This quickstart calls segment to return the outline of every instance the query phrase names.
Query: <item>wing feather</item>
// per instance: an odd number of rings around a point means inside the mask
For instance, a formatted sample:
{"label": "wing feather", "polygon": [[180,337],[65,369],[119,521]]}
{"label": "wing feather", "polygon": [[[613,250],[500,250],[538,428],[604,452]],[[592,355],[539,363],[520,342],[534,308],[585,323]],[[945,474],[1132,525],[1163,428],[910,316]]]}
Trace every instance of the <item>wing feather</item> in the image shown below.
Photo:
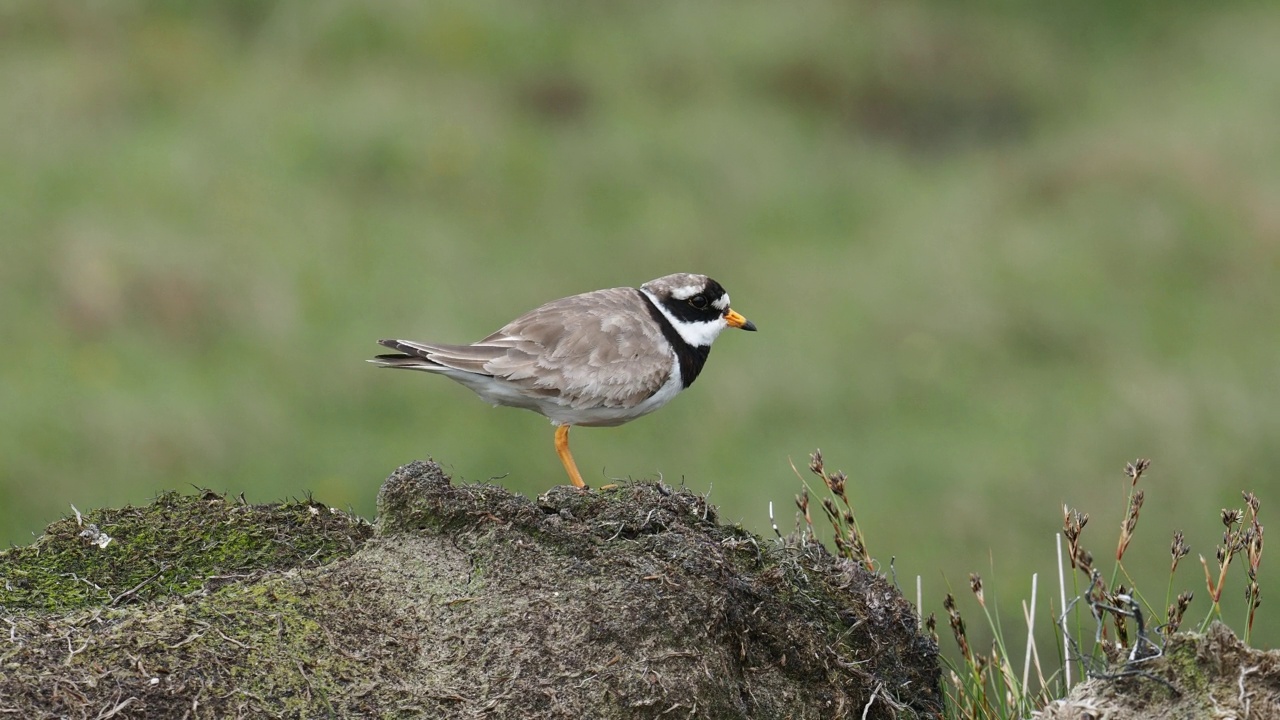
{"label": "wing feather", "polygon": [[673,364],[672,355],[659,327],[646,312],[643,298],[635,288],[610,288],[552,301],[520,317],[471,347],[505,348],[505,352],[484,363],[484,371],[538,395],[556,397],[563,404],[576,409],[633,406],[654,394],[668,380]]}
{"label": "wing feather", "polygon": [[467,346],[385,339],[378,342],[403,354],[378,356],[372,361],[383,366],[445,373],[465,383],[454,371],[492,377],[505,381],[526,397],[543,401],[549,399],[571,409],[628,408],[638,405],[661,389],[671,375],[675,356],[656,321],[649,314],[644,297],[634,288],[610,288],[552,301],[516,319],[479,342]]}

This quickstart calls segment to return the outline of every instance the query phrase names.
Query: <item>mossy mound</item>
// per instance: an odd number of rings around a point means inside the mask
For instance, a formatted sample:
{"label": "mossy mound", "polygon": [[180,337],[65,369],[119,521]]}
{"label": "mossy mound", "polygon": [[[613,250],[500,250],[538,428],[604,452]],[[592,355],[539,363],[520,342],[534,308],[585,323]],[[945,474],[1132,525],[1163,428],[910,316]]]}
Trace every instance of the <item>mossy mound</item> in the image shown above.
{"label": "mossy mound", "polygon": [[359,517],[306,500],[269,505],[252,505],[207,491],[196,497],[166,492],[147,506],[92,510],[79,518],[65,518],[48,526],[36,543],[0,552],[0,607],[9,610],[68,610],[142,601],[169,595],[182,595],[266,572],[319,566],[354,553],[372,534],[372,526]]}
{"label": "mossy mound", "polygon": [[[915,612],[883,579],[810,546],[782,547],[720,523],[703,498],[657,484],[634,484],[590,494],[559,487],[533,501],[489,485],[454,487],[435,463],[414,463],[395,472],[380,492],[377,534],[349,556],[315,568],[319,556],[299,555],[296,570],[269,563],[221,586],[159,584],[113,605],[130,580],[70,611],[49,612],[43,600],[3,608],[8,640],[0,633],[0,712],[22,717],[252,717],[749,718],[933,717],[940,707],[936,646],[916,632]],[[167,555],[174,543],[159,539],[152,567],[183,560]],[[14,550],[0,556],[0,577],[11,571]]]}
{"label": "mossy mound", "polygon": [[1036,716],[1044,720],[1076,720],[1080,718],[1106,718],[1110,720],[1181,720],[1185,718],[1248,718],[1252,720],[1275,720],[1280,718],[1280,652],[1253,649],[1241,642],[1225,624],[1214,623],[1205,634],[1179,633],[1167,642],[1162,655],[1124,664],[1114,668],[1103,677],[1093,678],[1075,687],[1066,699],[1054,702]]}

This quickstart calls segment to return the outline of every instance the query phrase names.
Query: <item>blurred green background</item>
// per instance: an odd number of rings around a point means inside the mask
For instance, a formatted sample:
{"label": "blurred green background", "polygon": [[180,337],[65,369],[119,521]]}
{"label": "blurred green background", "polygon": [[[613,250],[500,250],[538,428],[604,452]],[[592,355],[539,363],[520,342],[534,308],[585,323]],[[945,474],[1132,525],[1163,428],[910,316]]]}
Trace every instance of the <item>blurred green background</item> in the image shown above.
{"label": "blurred green background", "polygon": [[[0,540],[21,544],[75,506],[139,504],[162,490],[203,486],[265,502],[306,493],[372,517],[379,482],[401,463],[433,455],[462,481],[499,481],[531,496],[565,480],[544,418],[492,407],[442,377],[380,371],[364,363],[383,336],[470,342],[549,299],[687,270],[713,275],[761,332],[724,334],[697,385],[659,413],[618,429],[578,429],[572,446],[588,482],[658,476],[710,494],[725,519],[768,533],[768,502],[790,530],[800,469],[816,446],[848,473],[871,549],[910,591],[923,574],[927,610],[976,569],[1012,616],[1035,571],[1046,584],[1063,502],[1094,514],[1083,541],[1101,560],[1113,553],[1124,497],[1123,463],[1141,455],[1155,459],[1129,566],[1161,605],[1172,530],[1185,528],[1193,548],[1176,585],[1198,590],[1191,616],[1207,611],[1197,552],[1212,560],[1220,507],[1239,506],[1242,488],[1261,495],[1264,519],[1280,505],[1280,8],[1261,3],[767,2],[429,2],[32,0],[0,4]],[[1280,615],[1265,615],[1277,591],[1264,566],[1262,645],[1280,638]],[[1227,597],[1243,595],[1243,572],[1234,573]]]}

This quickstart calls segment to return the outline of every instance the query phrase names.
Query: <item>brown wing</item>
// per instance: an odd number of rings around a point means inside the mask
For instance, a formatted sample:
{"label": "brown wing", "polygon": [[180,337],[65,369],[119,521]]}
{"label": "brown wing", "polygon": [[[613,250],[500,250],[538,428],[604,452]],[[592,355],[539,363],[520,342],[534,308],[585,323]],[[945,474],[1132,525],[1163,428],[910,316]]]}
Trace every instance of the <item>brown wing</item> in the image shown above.
{"label": "brown wing", "polygon": [[476,349],[507,348],[505,353],[484,362],[484,371],[539,395],[558,397],[572,408],[632,407],[655,393],[667,381],[673,365],[672,355],[657,323],[651,318],[645,298],[634,288],[610,288],[550,302],[514,320],[495,333],[471,346]]}

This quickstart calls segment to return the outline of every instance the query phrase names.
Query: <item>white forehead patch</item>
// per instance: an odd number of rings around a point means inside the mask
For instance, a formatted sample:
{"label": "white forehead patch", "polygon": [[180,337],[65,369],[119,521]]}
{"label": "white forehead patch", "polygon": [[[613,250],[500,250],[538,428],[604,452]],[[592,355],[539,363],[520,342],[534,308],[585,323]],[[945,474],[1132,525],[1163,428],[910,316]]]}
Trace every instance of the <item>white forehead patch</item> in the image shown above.
{"label": "white forehead patch", "polygon": [[671,296],[676,299],[681,300],[687,300],[700,292],[704,289],[704,285],[688,285],[674,288],[671,291]]}
{"label": "white forehead patch", "polygon": [[[707,286],[703,285],[687,285],[674,288],[671,292],[671,298],[678,300],[687,300],[697,294],[705,292]],[[728,294],[726,293],[712,302],[713,306],[723,313],[729,309],[730,302]]]}

